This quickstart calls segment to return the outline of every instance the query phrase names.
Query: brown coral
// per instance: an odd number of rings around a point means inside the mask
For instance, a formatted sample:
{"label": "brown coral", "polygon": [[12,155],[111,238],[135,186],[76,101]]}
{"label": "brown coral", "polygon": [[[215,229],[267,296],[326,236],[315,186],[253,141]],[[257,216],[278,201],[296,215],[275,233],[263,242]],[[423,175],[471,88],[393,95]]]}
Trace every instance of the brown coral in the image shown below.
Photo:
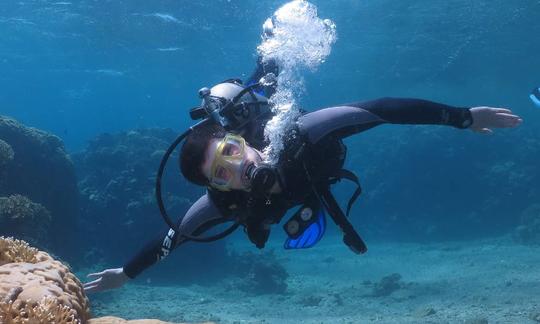
{"label": "brown coral", "polygon": [[1,262],[0,269],[0,323],[85,323],[89,317],[89,305],[88,300],[84,294],[81,283],[69,270],[64,264],[55,260],[48,254],[33,248],[23,241],[0,237],[0,258]]}
{"label": "brown coral", "polygon": [[7,239],[0,237],[0,266],[9,263],[20,263],[18,262],[34,263],[38,262],[37,257],[38,250],[36,248],[30,247],[30,245],[24,241],[9,238]]}

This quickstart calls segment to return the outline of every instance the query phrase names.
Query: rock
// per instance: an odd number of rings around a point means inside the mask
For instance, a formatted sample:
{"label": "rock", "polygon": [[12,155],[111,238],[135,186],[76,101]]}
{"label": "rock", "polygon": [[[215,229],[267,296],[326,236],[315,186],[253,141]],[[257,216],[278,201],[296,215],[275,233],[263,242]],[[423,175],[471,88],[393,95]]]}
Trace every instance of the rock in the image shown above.
{"label": "rock", "polygon": [[465,321],[465,324],[488,324],[488,319],[483,317],[479,317],[475,318],[469,319]]}
{"label": "rock", "polygon": [[424,308],[418,309],[414,314],[415,317],[420,317],[418,318],[430,316],[436,314],[436,310],[431,307],[426,307]]}
{"label": "rock", "polygon": [[286,281],[289,275],[284,267],[277,260],[275,256],[272,252],[267,252],[257,255],[249,252],[238,255],[233,255],[233,260],[230,260],[234,267],[231,272],[242,279],[237,285],[238,289],[255,294],[282,294],[286,292],[288,286]]}
{"label": "rock", "polygon": [[529,317],[530,319],[536,322],[540,323],[540,312],[534,312],[529,315]]}
{"label": "rock", "polygon": [[82,284],[70,271],[67,266],[53,259],[50,255],[29,246],[26,242],[9,238],[0,237],[0,323],[49,323],[68,324],[85,323],[90,317],[89,303],[87,298],[84,294]]}
{"label": "rock", "polygon": [[0,152],[1,160],[5,158],[6,143],[10,148],[12,153],[8,153],[12,161],[0,168],[4,171],[0,178],[0,196],[21,195],[25,196],[33,202],[41,205],[49,211],[51,216],[50,236],[48,241],[57,253],[66,255],[71,252],[75,238],[69,233],[75,233],[79,209],[78,204],[78,192],[75,174],[72,162],[66,153],[62,141],[58,137],[43,131],[26,126],[8,117],[0,116]]}
{"label": "rock", "polygon": [[373,284],[371,296],[378,297],[387,296],[391,294],[395,291],[401,289],[401,284],[400,282],[401,278],[401,274],[396,273],[383,277],[380,282]]}
{"label": "rock", "polygon": [[334,293],[333,296],[335,300],[335,304],[338,306],[343,306],[344,304],[343,298],[342,298],[340,294],[336,293]]}
{"label": "rock", "polygon": [[323,300],[324,299],[320,296],[314,296],[313,295],[304,297],[300,300],[300,304],[306,307],[316,307],[320,305]]}

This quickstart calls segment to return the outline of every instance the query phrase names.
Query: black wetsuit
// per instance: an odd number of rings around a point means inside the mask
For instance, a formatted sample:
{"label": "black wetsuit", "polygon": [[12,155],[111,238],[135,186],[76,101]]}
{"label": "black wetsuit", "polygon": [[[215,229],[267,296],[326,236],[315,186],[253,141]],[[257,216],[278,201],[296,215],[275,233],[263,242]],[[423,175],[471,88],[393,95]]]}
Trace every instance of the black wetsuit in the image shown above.
{"label": "black wetsuit", "polygon": [[[459,108],[420,99],[383,98],[376,100],[346,104],[322,109],[302,115],[297,121],[295,130],[299,136],[312,150],[310,156],[322,157],[320,164],[312,163],[314,167],[327,165],[326,161],[335,154],[340,154],[341,139],[385,123],[401,124],[446,125],[462,129],[468,127],[473,123],[469,108]],[[197,235],[218,224],[238,218],[239,214],[245,213],[243,202],[249,194],[245,192],[234,192],[224,193],[210,190],[195,202],[179,222],[178,230],[167,229],[146,245],[143,249],[124,265],[124,271],[129,278],[134,278],[145,269],[166,256],[172,250],[188,240],[178,236],[182,233]],[[267,197],[264,206],[255,206],[258,210],[256,219],[244,217],[244,225],[248,231],[249,238],[259,247],[263,247],[269,232],[269,225],[278,223],[287,210],[300,202],[301,197],[289,195],[300,190],[293,185],[305,186],[304,179],[293,179],[285,192]],[[260,119],[249,125],[244,135],[249,144],[259,149],[264,146],[261,127],[267,119]],[[288,159],[285,168],[285,180],[296,177],[295,159]],[[256,81],[269,70],[276,69],[272,66],[262,66],[260,63],[258,69],[251,79]],[[271,95],[271,89],[266,89],[266,96]],[[322,173],[326,170],[321,169],[314,172]],[[250,227],[256,227],[254,231],[249,231]]]}

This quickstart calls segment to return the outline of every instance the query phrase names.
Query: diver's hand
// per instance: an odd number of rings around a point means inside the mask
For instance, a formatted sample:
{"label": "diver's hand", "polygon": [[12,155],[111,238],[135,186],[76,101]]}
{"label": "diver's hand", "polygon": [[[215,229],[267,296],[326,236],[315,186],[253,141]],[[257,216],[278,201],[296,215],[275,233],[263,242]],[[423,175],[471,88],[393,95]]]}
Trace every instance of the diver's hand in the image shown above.
{"label": "diver's hand", "polygon": [[91,293],[103,291],[118,288],[124,285],[130,278],[124,273],[123,268],[116,268],[112,269],[107,269],[101,272],[88,274],[87,277],[90,278],[97,278],[94,280],[83,284],[85,293]]}
{"label": "diver's hand", "polygon": [[486,134],[492,134],[493,132],[492,128],[513,128],[518,126],[522,123],[522,119],[518,116],[513,114],[511,110],[502,108],[497,108],[483,106],[470,108],[472,116],[473,124],[468,128],[476,132]]}

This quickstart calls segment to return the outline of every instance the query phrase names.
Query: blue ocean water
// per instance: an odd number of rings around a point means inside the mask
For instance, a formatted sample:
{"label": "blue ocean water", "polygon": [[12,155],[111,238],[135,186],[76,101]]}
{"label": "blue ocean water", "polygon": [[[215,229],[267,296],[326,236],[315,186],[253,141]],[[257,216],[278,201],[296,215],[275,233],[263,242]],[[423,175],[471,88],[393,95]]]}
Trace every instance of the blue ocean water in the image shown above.
{"label": "blue ocean water", "polygon": [[[509,238],[519,226],[539,226],[540,174],[540,111],[528,100],[531,89],[540,86],[539,0],[506,1],[502,0],[312,1],[322,18],[329,18],[336,24],[338,38],[328,59],[314,72],[305,71],[306,89],[299,104],[308,111],[344,103],[390,96],[422,98],[462,107],[482,106],[507,107],[523,118],[523,125],[516,129],[498,130],[491,137],[443,127],[384,125],[349,139],[347,167],[359,174],[365,191],[353,210],[353,222],[369,243],[404,242],[411,244],[443,244],[449,240],[460,242],[440,249],[460,250],[469,240]],[[170,1],[56,1],[36,0],[32,1],[2,1],[0,9],[0,114],[59,136],[74,159],[76,169],[87,174],[92,164],[76,157],[94,141],[94,148],[118,142],[95,139],[103,133],[117,134],[143,128],[171,128],[174,135],[192,124],[187,109],[199,104],[197,90],[231,77],[246,78],[255,67],[262,22],[287,1],[262,0]],[[227,260],[227,250],[248,240],[240,233],[218,247],[190,246],[143,275],[135,289],[94,297],[98,316],[114,313],[125,318],[150,317],[166,320],[205,320],[234,321],[222,313],[218,316],[201,305],[208,316],[176,316],[164,311],[127,312],[139,300],[126,297],[141,290],[142,297],[180,294],[178,291],[145,291],[154,285],[167,287],[220,282],[219,272],[242,272]],[[155,208],[145,215],[131,214],[127,208],[108,205],[94,212],[81,211],[81,252],[69,255],[84,276],[87,270],[120,266],[163,226]],[[174,201],[180,214],[203,192],[179,179],[174,164],[168,189],[181,199]],[[320,251],[299,257],[299,261],[332,264],[332,247],[341,241],[338,230],[330,226]],[[220,304],[219,290],[210,300],[188,289],[181,294],[185,299],[198,298],[194,305]],[[277,225],[271,238],[276,257],[268,258],[296,258],[278,248],[284,236]],[[368,279],[375,280],[400,268],[372,262],[364,267],[382,272]],[[328,322],[345,321],[346,315],[331,318],[309,311],[310,321]],[[104,219],[105,230],[95,226],[103,210],[114,210],[119,220]],[[337,187],[338,200],[345,205],[353,187],[344,184]],[[302,278],[293,262],[282,261],[292,278]],[[399,262],[400,254],[384,246],[369,253],[399,254],[390,262]],[[306,307],[329,308],[324,298],[319,307],[316,300],[299,303]],[[513,260],[537,270],[538,263],[528,263],[526,254]],[[279,323],[278,317],[250,315],[252,322],[267,318]],[[411,259],[421,259],[422,246],[412,249]],[[147,196],[129,196],[121,198],[135,204]],[[304,290],[291,281],[289,285],[300,295]],[[327,282],[341,277],[329,271]],[[339,252],[335,258],[359,257]],[[83,207],[89,195],[86,191],[81,198]],[[188,269],[178,276],[179,266]],[[530,279],[535,288],[539,278]],[[518,247],[510,252],[520,256]],[[351,322],[364,322],[352,316]],[[384,316],[382,322],[395,322]],[[498,293],[490,290],[489,299]],[[272,303],[286,303],[278,298]]]}

